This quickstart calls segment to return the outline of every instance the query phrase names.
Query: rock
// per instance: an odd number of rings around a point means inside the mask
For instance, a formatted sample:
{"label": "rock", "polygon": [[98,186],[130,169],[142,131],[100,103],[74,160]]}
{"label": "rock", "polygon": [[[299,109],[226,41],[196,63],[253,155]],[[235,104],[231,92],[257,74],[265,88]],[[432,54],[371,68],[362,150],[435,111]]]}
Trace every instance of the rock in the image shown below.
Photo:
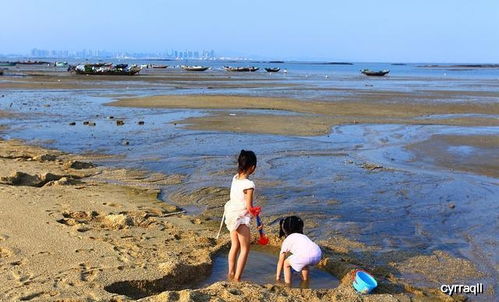
{"label": "rock", "polygon": [[132,218],[126,215],[122,214],[109,214],[104,217],[102,222],[104,226],[115,229],[121,229],[128,226],[132,226],[134,224]]}
{"label": "rock", "polygon": [[57,157],[56,155],[48,154],[41,154],[43,155],[39,155],[32,158],[34,159],[32,160],[44,162],[47,161],[54,161],[58,158]]}
{"label": "rock", "polygon": [[95,165],[91,163],[87,162],[75,161],[69,161],[65,163],[64,167],[67,168],[76,169],[78,170],[83,169],[87,169],[95,167]]}
{"label": "rock", "polygon": [[66,177],[63,177],[58,180],[52,181],[47,182],[44,186],[65,186],[74,184],[74,181]]}
{"label": "rock", "polygon": [[53,181],[56,181],[62,178],[63,176],[56,175],[52,173],[45,173],[41,175],[40,178],[42,180],[43,184]]}
{"label": "rock", "polygon": [[118,126],[121,126],[125,124],[123,120],[117,120],[116,123]]}
{"label": "rock", "polygon": [[362,166],[362,168],[372,171],[379,169],[383,169],[383,166],[372,163],[364,163]]}
{"label": "rock", "polygon": [[129,141],[124,140],[123,142],[122,140],[122,145],[127,146],[125,145],[129,145]]}
{"label": "rock", "polygon": [[59,223],[69,226],[73,226],[78,224],[78,223],[75,219],[71,218],[61,218],[63,219],[55,220]]}
{"label": "rock", "polygon": [[449,203],[448,206],[450,209],[453,209],[457,206],[453,203]]}
{"label": "rock", "polygon": [[43,183],[42,179],[37,175],[32,175],[22,172],[17,171],[14,175],[6,177],[2,177],[1,176],[0,181],[6,184],[18,186],[32,186],[37,187],[42,185]]}
{"label": "rock", "polygon": [[70,122],[69,125],[71,126],[75,126],[76,124],[76,122]]}

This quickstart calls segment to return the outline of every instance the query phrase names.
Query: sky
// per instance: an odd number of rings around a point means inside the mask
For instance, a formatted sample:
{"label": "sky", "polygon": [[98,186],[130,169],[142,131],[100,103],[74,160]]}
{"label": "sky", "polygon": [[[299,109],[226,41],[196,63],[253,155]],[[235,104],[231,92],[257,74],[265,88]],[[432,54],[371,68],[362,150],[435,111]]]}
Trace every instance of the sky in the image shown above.
{"label": "sky", "polygon": [[100,0],[0,0],[0,53],[13,53],[28,54],[32,48],[77,50],[84,49],[99,49],[113,51],[146,52],[163,52],[167,50],[191,50],[214,49],[218,55],[231,56],[242,56],[258,59],[388,62],[499,63],[499,0],[311,0],[307,1],[283,0]]}

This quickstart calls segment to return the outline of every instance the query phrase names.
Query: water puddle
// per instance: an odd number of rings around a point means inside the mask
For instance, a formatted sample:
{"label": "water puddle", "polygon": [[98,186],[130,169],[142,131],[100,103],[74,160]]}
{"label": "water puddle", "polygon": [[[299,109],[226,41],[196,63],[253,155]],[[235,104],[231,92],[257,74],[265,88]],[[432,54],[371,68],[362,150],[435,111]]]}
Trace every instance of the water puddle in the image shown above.
{"label": "water puddle", "polygon": [[[243,274],[243,281],[248,281],[260,284],[271,284],[275,283],[275,271],[278,258],[276,253],[275,255],[265,252],[252,249],[249,254],[248,261]],[[339,280],[329,273],[320,269],[313,267],[310,272],[310,278],[308,286],[302,283],[300,275],[297,273],[293,273],[293,287],[297,287],[317,289],[329,289],[337,287],[339,284]],[[213,283],[220,281],[226,281],[228,265],[227,253],[224,252],[217,255],[214,259],[211,275],[205,280],[199,284],[199,287],[206,287]]]}

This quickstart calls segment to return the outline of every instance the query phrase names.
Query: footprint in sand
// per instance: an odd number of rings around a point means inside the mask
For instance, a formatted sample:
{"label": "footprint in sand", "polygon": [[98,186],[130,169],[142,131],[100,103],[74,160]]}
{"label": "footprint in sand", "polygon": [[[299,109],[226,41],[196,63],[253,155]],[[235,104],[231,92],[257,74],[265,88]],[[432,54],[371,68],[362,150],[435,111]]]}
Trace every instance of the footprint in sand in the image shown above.
{"label": "footprint in sand", "polygon": [[92,281],[96,279],[98,275],[98,271],[96,270],[89,270],[87,271],[82,271],[80,275],[80,280],[83,281],[88,282]]}
{"label": "footprint in sand", "polygon": [[36,298],[41,298],[42,296],[46,296],[46,293],[42,291],[43,292],[38,292],[26,295],[20,298],[21,301],[27,301],[32,300]]}
{"label": "footprint in sand", "polygon": [[76,253],[92,253],[96,251],[92,248],[81,248],[83,249],[77,249],[73,251]]}
{"label": "footprint in sand", "polygon": [[19,260],[18,260],[11,262],[10,263],[11,266],[19,266],[27,263],[27,260],[25,259],[21,259]]}
{"label": "footprint in sand", "polygon": [[11,271],[11,274],[14,279],[20,283],[23,283],[30,280],[33,276],[33,274],[29,273],[26,274],[20,271]]}

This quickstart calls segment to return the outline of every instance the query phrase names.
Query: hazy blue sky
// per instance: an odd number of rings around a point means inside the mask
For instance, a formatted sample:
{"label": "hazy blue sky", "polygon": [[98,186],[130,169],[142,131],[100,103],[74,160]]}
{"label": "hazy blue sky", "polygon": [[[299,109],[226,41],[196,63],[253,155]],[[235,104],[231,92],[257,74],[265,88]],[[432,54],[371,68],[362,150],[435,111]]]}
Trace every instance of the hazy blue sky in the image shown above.
{"label": "hazy blue sky", "polygon": [[220,55],[241,55],[258,58],[363,61],[448,62],[499,62],[499,0],[316,0],[303,1],[259,0],[173,0],[0,0],[0,53],[28,53],[32,48],[77,50],[83,48],[113,50],[146,51],[162,51],[172,49],[213,49]]}

